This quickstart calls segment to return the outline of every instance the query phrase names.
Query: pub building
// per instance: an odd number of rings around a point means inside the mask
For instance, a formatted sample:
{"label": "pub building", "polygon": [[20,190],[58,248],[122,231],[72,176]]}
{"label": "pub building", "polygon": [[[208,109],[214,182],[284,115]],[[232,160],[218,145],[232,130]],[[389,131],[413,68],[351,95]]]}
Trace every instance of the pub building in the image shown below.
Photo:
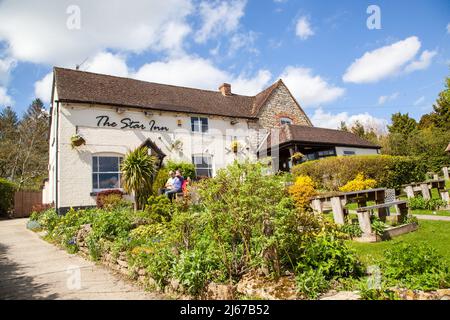
{"label": "pub building", "polygon": [[50,112],[49,153],[48,175],[43,188],[43,203],[54,203],[59,213],[64,213],[69,209],[96,206],[96,193],[109,189],[121,189],[122,183],[120,164],[127,152],[146,145],[150,153],[156,157],[160,167],[166,160],[193,162],[197,176],[213,177],[218,170],[237,160],[265,158],[270,160],[274,171],[291,169],[294,154],[304,154],[297,162],[318,159],[329,156],[359,154],[378,154],[380,147],[360,138],[352,133],[315,127],[284,83],[279,80],[255,96],[245,96],[232,93],[230,84],[224,83],[215,91],[147,82],[128,78],[118,77],[55,67],[53,73],[52,95]]}

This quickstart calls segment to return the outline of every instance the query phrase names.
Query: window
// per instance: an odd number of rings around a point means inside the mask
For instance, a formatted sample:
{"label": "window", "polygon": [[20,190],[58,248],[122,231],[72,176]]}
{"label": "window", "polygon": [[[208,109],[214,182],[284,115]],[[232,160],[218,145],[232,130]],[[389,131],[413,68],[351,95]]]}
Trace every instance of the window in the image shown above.
{"label": "window", "polygon": [[281,119],[280,117],[280,124],[282,125],[287,124],[291,124],[293,123],[292,119],[286,117],[282,117]]}
{"label": "window", "polygon": [[191,126],[192,132],[199,132],[206,133],[208,130],[208,118],[198,117],[191,117]]}
{"label": "window", "polygon": [[93,189],[96,190],[108,189],[121,188],[122,186],[120,167],[123,158],[118,156],[93,156]]}
{"label": "window", "polygon": [[212,175],[212,164],[211,157],[209,156],[199,155],[195,156],[196,155],[192,156],[192,161],[195,167],[196,175],[197,177],[201,176],[205,177],[211,177]]}
{"label": "window", "polygon": [[344,155],[355,155],[355,151],[345,150],[343,152]]}

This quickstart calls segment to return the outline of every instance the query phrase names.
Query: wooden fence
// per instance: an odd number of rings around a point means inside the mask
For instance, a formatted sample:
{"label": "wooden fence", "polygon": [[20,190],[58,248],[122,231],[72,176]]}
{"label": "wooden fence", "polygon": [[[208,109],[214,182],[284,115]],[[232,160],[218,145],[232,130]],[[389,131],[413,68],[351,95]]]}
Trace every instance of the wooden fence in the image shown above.
{"label": "wooden fence", "polygon": [[13,217],[18,218],[29,217],[30,214],[34,205],[42,204],[42,191],[27,191],[19,191],[15,192],[14,199],[14,212]]}

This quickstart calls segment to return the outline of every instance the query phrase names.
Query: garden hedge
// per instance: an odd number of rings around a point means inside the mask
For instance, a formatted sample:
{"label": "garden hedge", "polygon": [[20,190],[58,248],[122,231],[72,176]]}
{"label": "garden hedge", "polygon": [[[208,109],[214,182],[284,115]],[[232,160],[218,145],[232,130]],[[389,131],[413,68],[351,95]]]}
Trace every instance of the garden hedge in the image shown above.
{"label": "garden hedge", "polygon": [[292,172],[295,177],[302,175],[310,176],[317,184],[320,189],[334,191],[356,177],[358,173],[362,173],[367,178],[375,179],[377,182],[377,187],[398,188],[403,184],[414,182],[423,181],[427,171],[427,167],[423,160],[413,157],[394,156],[384,155],[356,155],[354,156],[348,156],[328,157],[320,160],[310,161],[297,165],[292,168]]}
{"label": "garden hedge", "polygon": [[16,188],[14,184],[6,179],[0,178],[0,215],[7,215],[9,211],[13,208],[14,200],[14,195]]}

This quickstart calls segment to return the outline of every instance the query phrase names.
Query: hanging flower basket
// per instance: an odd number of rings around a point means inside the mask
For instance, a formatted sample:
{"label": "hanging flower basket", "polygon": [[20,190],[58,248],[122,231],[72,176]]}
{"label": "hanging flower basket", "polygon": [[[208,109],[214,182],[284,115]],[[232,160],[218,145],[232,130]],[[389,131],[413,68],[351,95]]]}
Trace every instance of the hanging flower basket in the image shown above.
{"label": "hanging flower basket", "polygon": [[232,140],[231,146],[231,150],[235,153],[237,153],[238,152],[239,142],[235,140],[233,142]]}
{"label": "hanging flower basket", "polygon": [[85,139],[80,135],[78,134],[71,136],[71,143],[72,147],[77,147],[82,145],[86,143]]}
{"label": "hanging flower basket", "polygon": [[179,140],[175,140],[172,144],[171,146],[172,150],[176,150],[181,151],[183,146],[183,142]]}
{"label": "hanging flower basket", "polygon": [[295,153],[291,156],[291,160],[294,161],[300,161],[304,156],[301,152],[297,152]]}

